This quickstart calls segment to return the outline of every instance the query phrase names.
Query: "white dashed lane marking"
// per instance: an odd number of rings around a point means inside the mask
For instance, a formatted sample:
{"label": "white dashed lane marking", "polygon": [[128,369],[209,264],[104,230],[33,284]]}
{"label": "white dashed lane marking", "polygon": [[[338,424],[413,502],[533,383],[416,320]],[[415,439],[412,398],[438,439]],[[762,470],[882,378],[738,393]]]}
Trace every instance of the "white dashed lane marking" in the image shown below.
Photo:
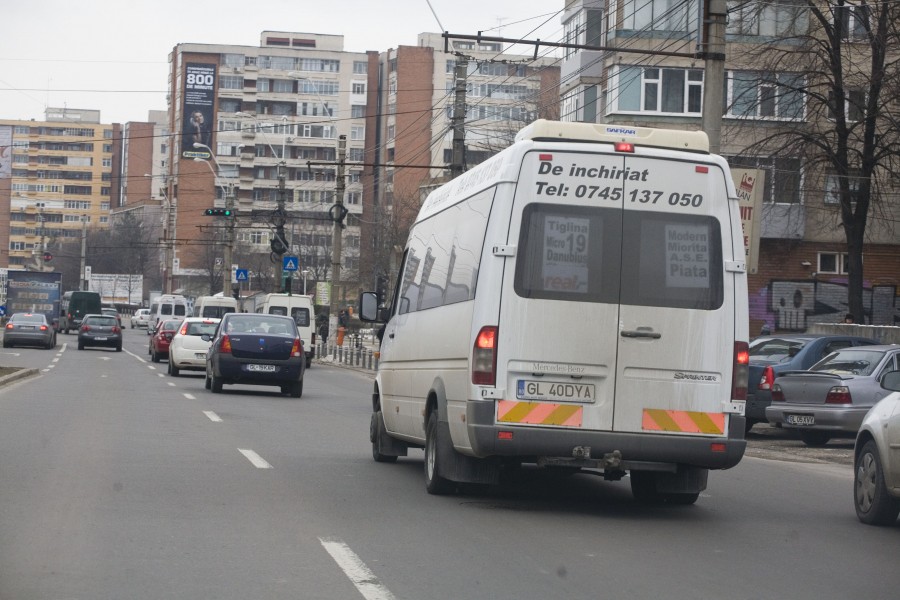
{"label": "white dashed lane marking", "polygon": [[255,452],[249,449],[238,449],[254,466],[260,469],[273,469],[272,465],[271,465]]}

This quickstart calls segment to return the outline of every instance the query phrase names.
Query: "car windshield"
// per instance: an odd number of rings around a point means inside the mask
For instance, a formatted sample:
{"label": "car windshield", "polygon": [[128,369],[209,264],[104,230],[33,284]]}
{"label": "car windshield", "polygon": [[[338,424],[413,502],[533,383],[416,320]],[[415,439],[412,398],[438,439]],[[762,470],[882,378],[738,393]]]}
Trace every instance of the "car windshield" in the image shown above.
{"label": "car windshield", "polygon": [[92,326],[113,326],[117,324],[115,318],[111,317],[91,317],[86,320],[86,324]]}
{"label": "car windshield", "polygon": [[43,324],[45,316],[37,314],[31,314],[17,313],[11,317],[11,322],[20,324],[25,323]]}
{"label": "car windshield", "polygon": [[838,374],[863,375],[871,375],[884,357],[886,351],[879,351],[860,349],[844,349],[829,355],[811,367],[809,371],[824,372]]}
{"label": "car windshield", "polygon": [[293,336],[294,332],[291,326],[293,322],[288,318],[273,316],[270,317],[264,316],[255,317],[243,316],[241,318],[229,319],[226,325],[226,332],[231,333],[251,332],[256,333],[264,333],[274,335],[282,335]]}
{"label": "car windshield", "polygon": [[786,357],[794,355],[809,341],[807,340],[773,338],[771,339],[759,340],[755,343],[751,343],[750,348],[750,357],[771,360],[779,360]]}

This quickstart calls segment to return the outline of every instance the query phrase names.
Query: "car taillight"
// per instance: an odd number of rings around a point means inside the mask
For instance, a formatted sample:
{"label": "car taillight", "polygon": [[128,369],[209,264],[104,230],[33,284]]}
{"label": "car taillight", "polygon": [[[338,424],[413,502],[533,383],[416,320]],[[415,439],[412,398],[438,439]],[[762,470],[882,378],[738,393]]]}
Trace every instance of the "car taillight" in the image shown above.
{"label": "car taillight", "polygon": [[187,331],[188,327],[187,324],[184,324],[180,330],[179,333],[181,335],[187,335]]}
{"label": "car taillight", "polygon": [[49,328],[45,325],[41,325],[40,328],[41,331],[47,331],[48,329]]}
{"label": "car taillight", "polygon": [[223,335],[219,345],[219,349],[221,353],[226,354],[230,354],[232,351],[232,349],[229,335]]}
{"label": "car taillight", "polygon": [[734,362],[731,399],[735,400],[746,400],[749,376],[749,343],[737,340],[734,344]]}
{"label": "car taillight", "polygon": [[295,338],[293,342],[291,353],[291,357],[298,357],[302,356],[303,351],[302,340],[299,338]]}
{"label": "car taillight", "polygon": [[80,330],[85,332],[90,331],[90,326],[88,325],[82,325],[82,326],[80,329]]}
{"label": "car taillight", "polygon": [[771,390],[774,382],[774,371],[771,366],[767,366],[764,370],[757,389],[764,390]]}
{"label": "car taillight", "polygon": [[844,386],[834,386],[829,391],[826,397],[825,404],[848,404],[852,403],[851,393],[848,387]]}
{"label": "car taillight", "polygon": [[6,328],[9,329],[13,329],[14,327],[15,326],[11,323],[7,323]]}
{"label": "car taillight", "polygon": [[781,388],[779,384],[773,384],[771,390],[771,400],[774,402],[785,402],[785,397]]}
{"label": "car taillight", "polygon": [[117,326],[113,326],[112,329],[112,333],[117,333],[115,334],[121,333],[121,329]]}
{"label": "car taillight", "polygon": [[311,335],[311,343],[314,347],[316,343],[316,334],[313,332]]}
{"label": "car taillight", "polygon": [[486,326],[481,328],[476,338],[473,350],[472,361],[472,383],[478,385],[496,385],[496,367],[498,326]]}

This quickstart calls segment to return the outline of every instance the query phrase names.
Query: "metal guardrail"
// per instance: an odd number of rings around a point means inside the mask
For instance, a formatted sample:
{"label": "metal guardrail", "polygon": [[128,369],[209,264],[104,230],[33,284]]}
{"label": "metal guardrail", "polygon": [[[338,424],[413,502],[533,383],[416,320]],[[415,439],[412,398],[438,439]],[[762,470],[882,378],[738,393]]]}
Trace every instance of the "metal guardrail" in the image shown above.
{"label": "metal guardrail", "polygon": [[372,348],[368,348],[357,342],[350,343],[345,339],[345,344],[340,346],[332,342],[321,343],[316,343],[316,358],[328,360],[328,362],[340,364],[357,368],[374,371],[378,369],[379,355],[378,351]]}

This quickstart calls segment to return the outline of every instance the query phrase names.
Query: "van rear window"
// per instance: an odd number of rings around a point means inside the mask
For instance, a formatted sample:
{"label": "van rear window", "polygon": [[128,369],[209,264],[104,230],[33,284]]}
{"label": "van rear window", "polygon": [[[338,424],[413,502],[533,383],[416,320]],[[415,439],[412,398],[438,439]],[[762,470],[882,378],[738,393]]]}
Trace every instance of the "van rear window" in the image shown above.
{"label": "van rear window", "polygon": [[721,306],[723,299],[721,236],[717,219],[708,216],[662,213],[584,206],[568,206],[534,203],[525,207],[518,248],[515,281],[516,294],[530,298],[713,310]]}

